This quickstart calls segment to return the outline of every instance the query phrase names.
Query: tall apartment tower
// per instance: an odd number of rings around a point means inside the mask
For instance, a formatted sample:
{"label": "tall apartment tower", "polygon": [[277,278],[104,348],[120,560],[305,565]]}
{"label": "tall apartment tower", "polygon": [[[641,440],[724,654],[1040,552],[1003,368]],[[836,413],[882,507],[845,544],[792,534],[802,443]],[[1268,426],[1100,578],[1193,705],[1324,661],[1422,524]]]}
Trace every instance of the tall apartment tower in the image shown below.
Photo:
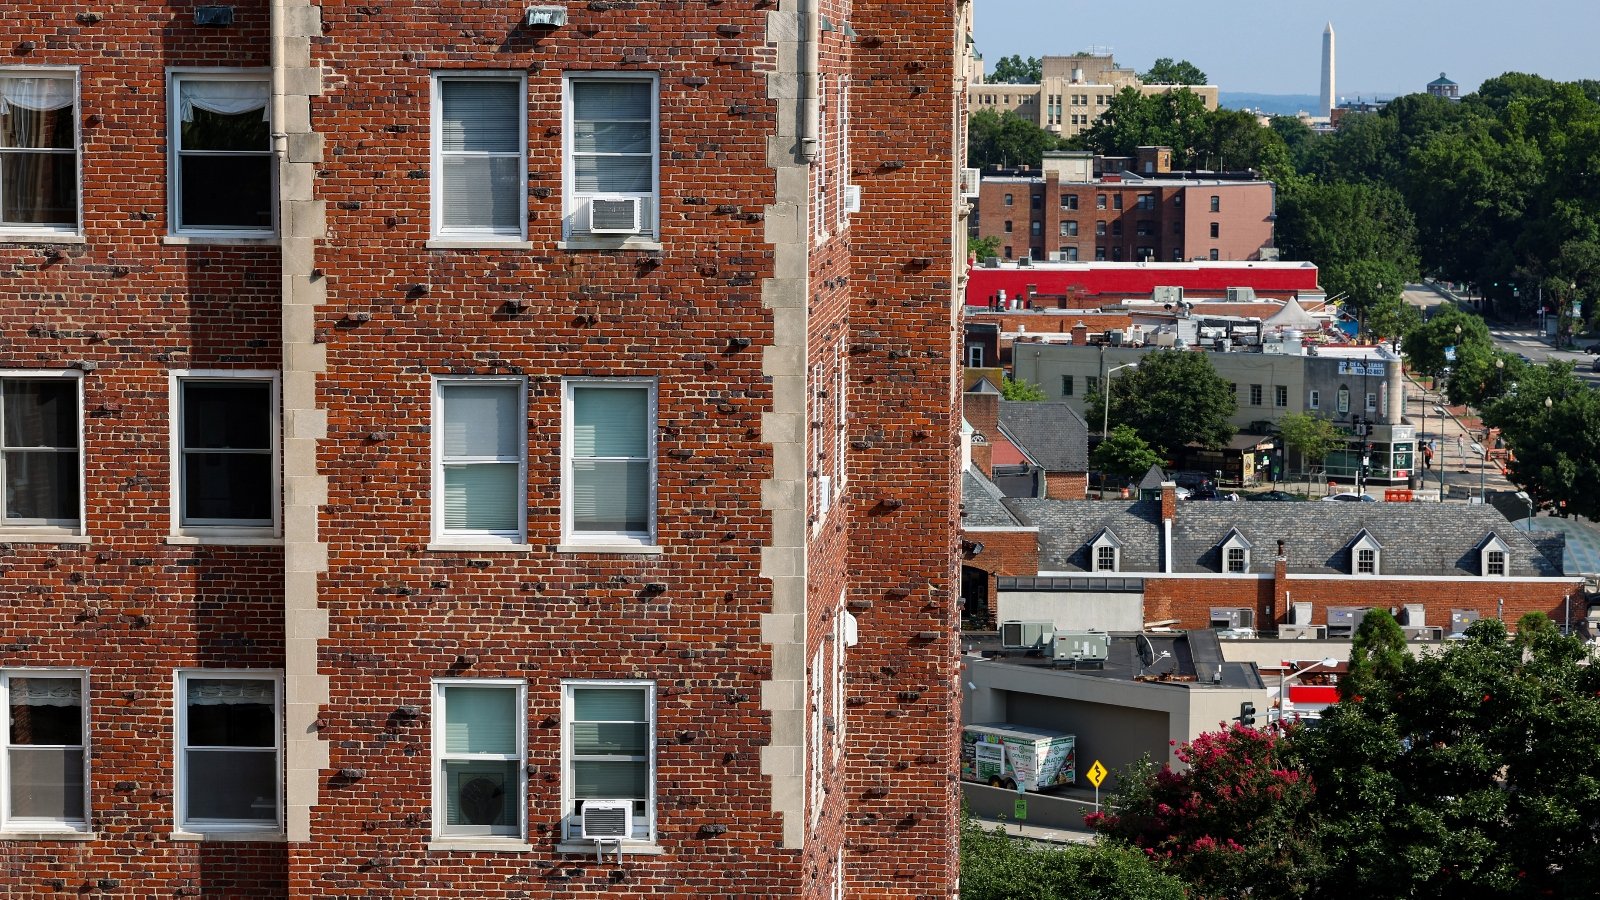
{"label": "tall apartment tower", "polygon": [[17,0],[0,32],[0,319],[0,591],[8,610],[0,637],[0,854],[11,893],[251,898],[624,896],[947,897],[956,887],[958,305],[964,238],[956,220],[969,4],[839,0],[740,4],[523,4],[406,0],[389,5],[263,0],[193,7],[137,0],[91,11]]}
{"label": "tall apartment tower", "polygon": [[1322,40],[1322,59],[1320,105],[1321,115],[1331,117],[1333,109],[1337,104],[1335,73],[1335,33],[1330,20],[1326,25]]}

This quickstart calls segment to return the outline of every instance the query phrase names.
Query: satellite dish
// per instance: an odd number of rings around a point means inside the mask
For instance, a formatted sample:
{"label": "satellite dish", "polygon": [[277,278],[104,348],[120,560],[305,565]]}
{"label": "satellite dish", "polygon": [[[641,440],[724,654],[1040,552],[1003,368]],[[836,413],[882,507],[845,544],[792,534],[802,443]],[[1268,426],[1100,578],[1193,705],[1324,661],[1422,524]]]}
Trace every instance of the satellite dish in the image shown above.
{"label": "satellite dish", "polygon": [[1136,640],[1137,650],[1141,663],[1143,667],[1148,667],[1154,664],[1155,660],[1155,654],[1153,646],[1147,635],[1140,633]]}

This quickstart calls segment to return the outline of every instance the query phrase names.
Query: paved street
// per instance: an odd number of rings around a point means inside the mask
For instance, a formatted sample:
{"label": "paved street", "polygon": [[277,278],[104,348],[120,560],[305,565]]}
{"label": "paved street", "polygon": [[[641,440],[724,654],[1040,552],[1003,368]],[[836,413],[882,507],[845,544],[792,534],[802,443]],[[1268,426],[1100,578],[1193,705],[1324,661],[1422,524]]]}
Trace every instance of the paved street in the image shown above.
{"label": "paved street", "polygon": [[[1530,322],[1511,323],[1489,322],[1490,332],[1497,348],[1510,353],[1519,354],[1540,365],[1548,361],[1564,361],[1574,364],[1576,375],[1592,387],[1600,388],[1600,372],[1591,371],[1591,366],[1596,357],[1580,350],[1556,349],[1540,331],[1538,320]],[[1404,300],[1422,309],[1425,316],[1430,316],[1437,307],[1453,301],[1451,295],[1431,285],[1409,285],[1404,292]],[[1579,340],[1579,347],[1585,347],[1600,340]]]}

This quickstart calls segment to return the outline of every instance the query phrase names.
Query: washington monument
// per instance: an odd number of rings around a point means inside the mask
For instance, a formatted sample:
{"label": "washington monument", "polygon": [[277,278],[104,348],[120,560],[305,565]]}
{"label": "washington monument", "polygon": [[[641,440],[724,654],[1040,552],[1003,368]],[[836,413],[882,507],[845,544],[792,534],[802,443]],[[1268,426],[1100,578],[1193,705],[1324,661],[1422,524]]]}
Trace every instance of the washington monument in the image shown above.
{"label": "washington monument", "polygon": [[1322,57],[1321,88],[1320,101],[1321,115],[1330,117],[1337,102],[1335,90],[1335,33],[1330,20],[1327,24],[1323,34]]}

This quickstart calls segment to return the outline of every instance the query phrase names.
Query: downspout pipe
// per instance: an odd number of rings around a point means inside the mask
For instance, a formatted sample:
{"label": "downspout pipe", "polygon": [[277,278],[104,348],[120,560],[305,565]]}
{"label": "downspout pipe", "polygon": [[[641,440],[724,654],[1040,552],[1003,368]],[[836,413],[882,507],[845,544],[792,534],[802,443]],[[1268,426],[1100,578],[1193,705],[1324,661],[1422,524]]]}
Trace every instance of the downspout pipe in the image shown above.
{"label": "downspout pipe", "polygon": [[805,30],[805,37],[799,60],[799,89],[801,104],[800,141],[800,158],[807,163],[814,163],[819,153],[820,107],[820,0],[808,0],[801,15],[801,23]]}
{"label": "downspout pipe", "polygon": [[275,162],[280,168],[287,158],[287,134],[285,128],[285,90],[286,82],[284,45],[286,40],[284,24],[285,14],[282,0],[271,0],[269,24],[270,64],[271,73],[270,88],[271,92],[270,109],[272,133],[271,137]]}

